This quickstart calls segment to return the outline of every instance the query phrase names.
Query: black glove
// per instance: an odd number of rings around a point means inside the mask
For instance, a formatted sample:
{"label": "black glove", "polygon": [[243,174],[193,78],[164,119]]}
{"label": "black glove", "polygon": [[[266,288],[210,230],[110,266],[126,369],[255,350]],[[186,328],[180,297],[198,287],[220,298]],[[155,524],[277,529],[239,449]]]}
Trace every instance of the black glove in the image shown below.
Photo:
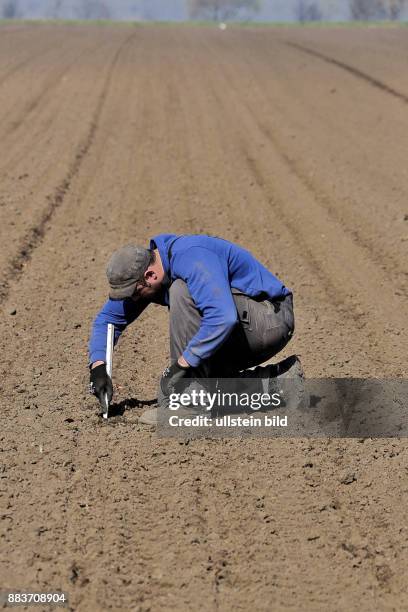
{"label": "black glove", "polygon": [[166,397],[175,391],[175,389],[179,382],[188,377],[189,379],[192,368],[179,365],[178,361],[176,361],[165,369],[162,375],[160,383],[161,388],[162,392]]}
{"label": "black glove", "polygon": [[103,409],[107,409],[105,398],[105,394],[107,394],[109,404],[111,400],[113,395],[113,388],[111,379],[106,371],[106,365],[107,364],[103,363],[90,370],[90,392],[95,395],[98,399]]}

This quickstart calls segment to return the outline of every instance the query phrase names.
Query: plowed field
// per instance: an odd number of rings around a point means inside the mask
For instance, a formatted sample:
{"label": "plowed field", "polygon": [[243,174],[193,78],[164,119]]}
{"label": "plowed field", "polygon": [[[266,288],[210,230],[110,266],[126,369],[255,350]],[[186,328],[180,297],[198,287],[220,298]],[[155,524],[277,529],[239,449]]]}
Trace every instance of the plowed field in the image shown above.
{"label": "plowed field", "polygon": [[245,439],[180,441],[159,439],[150,428],[138,424],[138,415],[155,402],[157,377],[168,362],[167,312],[152,305],[124,336],[115,353],[116,398],[124,414],[102,423],[95,399],[88,395],[87,343],[91,321],[106,296],[105,263],[113,249],[129,242],[147,243],[149,236],[162,232],[218,234],[247,247],[294,290],[297,332],[285,354],[300,353],[307,376],[402,377],[407,375],[408,119],[408,43],[405,29],[233,29],[235,28],[22,26],[0,28],[0,121],[1,433],[1,585],[5,588],[68,592],[71,610],[194,611],[306,610],[312,612],[394,610],[407,609],[408,535],[408,453],[406,440]]}

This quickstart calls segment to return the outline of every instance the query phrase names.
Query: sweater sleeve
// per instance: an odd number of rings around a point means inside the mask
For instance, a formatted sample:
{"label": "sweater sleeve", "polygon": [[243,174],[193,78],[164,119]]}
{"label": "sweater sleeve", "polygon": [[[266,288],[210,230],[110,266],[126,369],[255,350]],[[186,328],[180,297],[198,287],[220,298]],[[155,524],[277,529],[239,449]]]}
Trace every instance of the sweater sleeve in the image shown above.
{"label": "sweater sleeve", "polygon": [[179,261],[175,260],[175,267],[177,271],[177,276],[185,281],[194,302],[202,317],[201,325],[197,333],[191,340],[183,352],[183,356],[191,366],[197,367],[201,361],[211,356],[227,338],[237,322],[237,313],[228,278],[228,271],[223,266],[217,254],[203,247],[193,247],[188,250],[188,254],[179,255]]}
{"label": "sweater sleeve", "polygon": [[120,300],[108,300],[104,305],[93,321],[92,329],[89,344],[89,363],[91,364],[97,361],[106,361],[107,326],[110,322],[115,327],[114,342],[116,344],[120,336],[125,329],[131,323],[141,314],[149,303],[140,299],[137,303],[130,299]]}

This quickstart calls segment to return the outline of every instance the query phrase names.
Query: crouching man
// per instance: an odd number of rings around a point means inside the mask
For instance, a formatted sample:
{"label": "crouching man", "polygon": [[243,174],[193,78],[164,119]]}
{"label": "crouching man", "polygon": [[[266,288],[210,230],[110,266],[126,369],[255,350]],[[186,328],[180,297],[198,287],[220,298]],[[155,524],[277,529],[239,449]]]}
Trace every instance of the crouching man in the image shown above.
{"label": "crouching man", "polygon": [[[160,379],[159,396],[163,402],[184,378],[231,378],[245,375],[245,371],[266,361],[282,350],[292,337],[294,330],[293,297],[291,291],[247,250],[227,240],[205,235],[187,235],[161,234],[151,239],[149,248],[129,245],[114,252],[107,265],[107,276],[110,287],[109,298],[94,320],[89,346],[91,389],[102,405],[106,393],[110,402],[113,393],[112,382],[106,371],[105,354],[107,327],[110,322],[115,325],[115,344],[123,330],[138,317],[150,303],[160,304],[169,308],[171,363]],[[157,423],[157,409],[150,409],[141,416],[140,422],[153,425]],[[258,376],[275,376],[280,373],[279,365],[259,369]],[[284,361],[282,368],[302,371],[296,357]]]}

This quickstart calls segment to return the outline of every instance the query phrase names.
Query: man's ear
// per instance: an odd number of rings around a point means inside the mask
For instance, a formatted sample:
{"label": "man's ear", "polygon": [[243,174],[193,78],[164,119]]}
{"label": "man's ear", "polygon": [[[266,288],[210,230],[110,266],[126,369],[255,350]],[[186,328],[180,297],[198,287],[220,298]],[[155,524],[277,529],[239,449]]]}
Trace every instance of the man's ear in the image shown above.
{"label": "man's ear", "polygon": [[155,280],[157,279],[157,274],[154,270],[150,269],[149,269],[144,273],[144,277],[146,281]]}

